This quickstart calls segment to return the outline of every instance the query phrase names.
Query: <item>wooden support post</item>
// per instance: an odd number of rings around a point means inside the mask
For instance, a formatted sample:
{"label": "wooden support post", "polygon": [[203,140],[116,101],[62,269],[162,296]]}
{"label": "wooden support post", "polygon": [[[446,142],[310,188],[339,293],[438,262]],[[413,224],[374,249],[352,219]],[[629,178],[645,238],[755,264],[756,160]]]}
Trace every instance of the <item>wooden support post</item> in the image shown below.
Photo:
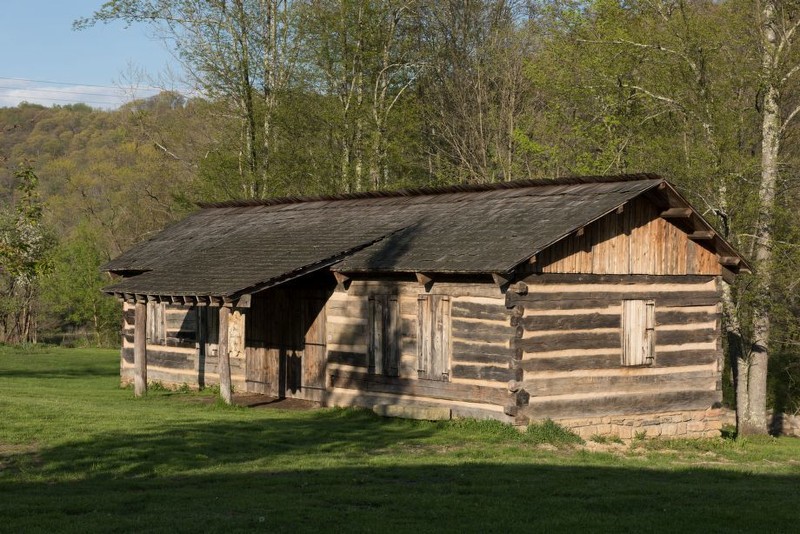
{"label": "wooden support post", "polygon": [[134,336],[134,393],[136,397],[140,397],[146,394],[147,388],[147,364],[146,341],[147,311],[147,303],[143,301],[138,301],[135,303]]}
{"label": "wooden support post", "polygon": [[219,311],[218,355],[219,362],[218,365],[220,393],[222,400],[227,404],[232,404],[231,379],[228,336],[228,326],[231,308],[226,306],[220,306]]}

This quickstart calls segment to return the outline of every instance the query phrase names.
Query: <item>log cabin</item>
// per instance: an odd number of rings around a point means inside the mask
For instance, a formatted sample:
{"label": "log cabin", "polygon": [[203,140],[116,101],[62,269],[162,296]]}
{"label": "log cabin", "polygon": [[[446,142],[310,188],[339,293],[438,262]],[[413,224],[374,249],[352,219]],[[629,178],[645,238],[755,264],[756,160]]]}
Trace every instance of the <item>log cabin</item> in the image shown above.
{"label": "log cabin", "polygon": [[233,201],[210,204],[111,261],[103,269],[121,277],[104,291],[124,301],[121,382],[134,384],[135,395],[145,394],[148,381],[197,387],[219,384],[222,397],[229,403],[232,391],[314,400],[328,406],[363,406],[385,415],[439,419],[462,417],[491,418],[519,425],[549,418],[584,435],[710,436],[719,434],[722,356],[720,327],[722,287],[749,265],[667,180],[652,174],[539,180],[315,197]]}

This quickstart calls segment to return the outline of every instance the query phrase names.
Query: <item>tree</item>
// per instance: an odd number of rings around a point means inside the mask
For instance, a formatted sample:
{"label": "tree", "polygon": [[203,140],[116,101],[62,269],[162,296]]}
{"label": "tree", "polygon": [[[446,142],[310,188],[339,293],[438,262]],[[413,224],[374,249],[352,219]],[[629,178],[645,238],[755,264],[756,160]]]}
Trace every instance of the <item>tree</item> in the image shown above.
{"label": "tree", "polygon": [[238,173],[244,186],[238,196],[260,198],[270,194],[268,188],[271,156],[275,142],[274,119],[280,96],[289,83],[294,65],[292,1],[286,0],[110,0],[91,16],[74,22],[78,30],[100,22],[119,20],[129,23],[147,23],[175,46],[177,56],[201,94],[212,100],[218,100],[231,106],[230,112],[239,119],[241,136],[238,149]]}
{"label": "tree", "polygon": [[30,166],[24,165],[15,172],[15,176],[19,181],[17,188],[19,195],[15,212],[3,214],[0,218],[0,341],[9,343],[36,342],[37,337],[36,302],[38,280],[49,269],[48,256],[53,243],[51,237],[42,224],[42,210],[38,192],[38,178]]}

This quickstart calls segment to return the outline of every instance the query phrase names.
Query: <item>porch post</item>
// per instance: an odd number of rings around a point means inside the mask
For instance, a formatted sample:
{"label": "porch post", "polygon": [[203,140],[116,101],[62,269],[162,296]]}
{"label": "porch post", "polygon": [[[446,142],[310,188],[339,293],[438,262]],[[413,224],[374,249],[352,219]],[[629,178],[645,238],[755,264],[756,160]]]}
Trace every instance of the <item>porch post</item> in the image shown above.
{"label": "porch post", "polygon": [[146,394],[147,388],[147,365],[146,342],[147,310],[147,303],[137,300],[135,304],[134,341],[134,393],[136,397],[140,397]]}
{"label": "porch post", "polygon": [[220,306],[219,311],[218,357],[219,359],[218,367],[220,394],[223,401],[227,404],[232,404],[231,381],[228,326],[231,308],[226,306]]}

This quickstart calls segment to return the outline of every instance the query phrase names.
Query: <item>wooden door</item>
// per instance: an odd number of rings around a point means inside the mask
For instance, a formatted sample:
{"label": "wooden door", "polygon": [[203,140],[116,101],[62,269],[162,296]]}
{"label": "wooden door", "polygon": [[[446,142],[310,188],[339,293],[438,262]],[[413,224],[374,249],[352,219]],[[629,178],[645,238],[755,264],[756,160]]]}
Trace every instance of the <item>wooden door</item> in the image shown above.
{"label": "wooden door", "polygon": [[302,304],[306,327],[302,359],[303,376],[302,381],[303,387],[315,389],[325,389],[326,355],[326,329],[325,300],[320,298],[303,299]]}

